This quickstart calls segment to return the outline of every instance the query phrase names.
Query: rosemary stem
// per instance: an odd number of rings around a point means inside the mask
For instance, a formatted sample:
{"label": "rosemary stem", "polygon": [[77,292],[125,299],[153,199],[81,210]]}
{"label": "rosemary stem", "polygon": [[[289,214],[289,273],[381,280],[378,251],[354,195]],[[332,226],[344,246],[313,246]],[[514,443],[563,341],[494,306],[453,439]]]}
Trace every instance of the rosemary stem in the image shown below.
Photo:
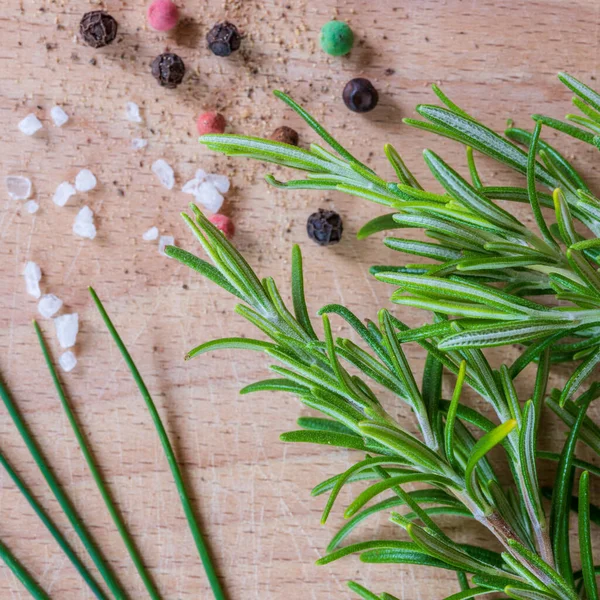
{"label": "rosemary stem", "polygon": [[125,599],[126,595],[93,539],[82,519],[59,483],[25,422],[3,383],[0,378],[0,395],[13,421],[35,462],[62,509],[102,576],[113,596],[119,600]]}
{"label": "rosemary stem", "polygon": [[181,471],[167,433],[164,427],[159,414],[140,373],[95,291],[90,286],[89,290],[95,304],[105,324],[122,355],[133,377],[149,411],[157,431],[171,471],[184,511],[189,526],[213,593],[215,600],[225,600],[225,596],[212,561],[209,550],[200,528],[188,495]]}
{"label": "rosemary stem", "polygon": [[79,558],[69,543],[59,530],[53,521],[35,498],[25,483],[19,476],[3,453],[0,450],[0,463],[4,468],[21,493],[44,524],[65,554],[69,559],[90,588],[93,594],[100,600],[107,600],[108,598],[93,577],[87,568]]}
{"label": "rosemary stem", "polygon": [[535,565],[525,558],[517,553],[508,543],[509,540],[513,540],[522,544],[522,541],[505,520],[497,511],[493,511],[478,518],[497,538],[514,558],[521,563],[536,577],[546,585],[552,585],[551,579]]}
{"label": "rosemary stem", "polygon": [[110,515],[143,582],[150,597],[154,600],[162,600],[147,570],[136,546],[112,497],[100,473],[90,449],[72,408],[66,396],[57,372],[53,364],[49,351],[38,323],[34,320],[33,324],[47,365],[63,409],[66,414],[74,433],[81,451]]}
{"label": "rosemary stem", "polygon": [[0,557],[20,581],[35,600],[50,600],[50,598],[39,585],[32,576],[4,544],[0,540]]}

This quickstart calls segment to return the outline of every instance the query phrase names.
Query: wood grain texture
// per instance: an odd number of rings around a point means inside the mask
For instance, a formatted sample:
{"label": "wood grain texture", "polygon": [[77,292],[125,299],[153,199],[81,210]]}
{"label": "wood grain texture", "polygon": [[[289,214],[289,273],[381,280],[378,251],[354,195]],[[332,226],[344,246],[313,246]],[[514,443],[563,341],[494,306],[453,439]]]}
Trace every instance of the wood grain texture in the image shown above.
{"label": "wood grain texture", "polygon": [[[142,241],[141,234],[154,225],[188,249],[197,249],[179,216],[190,198],[178,191],[197,169],[230,174],[234,183],[225,208],[237,225],[236,243],[262,275],[273,275],[283,290],[289,285],[289,253],[293,242],[303,245],[310,310],[329,302],[342,302],[362,316],[373,318],[380,306],[388,306],[389,288],[368,276],[367,266],[401,261],[376,238],[358,243],[353,237],[362,223],[382,211],[368,202],[334,193],[285,192],[268,188],[261,175],[284,170],[213,155],[196,144],[195,116],[215,107],[226,114],[232,132],[266,135],[283,123],[299,128],[302,145],[315,137],[270,91],[276,87],[291,92],[337,137],[378,171],[393,177],[381,150],[386,141],[394,142],[417,173],[426,177],[420,149],[430,146],[464,170],[463,148],[402,126],[401,117],[412,115],[415,103],[434,101],[429,86],[434,81],[467,110],[501,131],[508,116],[526,128],[532,111],[563,116],[571,96],[556,80],[556,71],[566,70],[592,84],[597,83],[600,13],[598,0],[424,0],[403,2],[200,0],[180,2],[185,19],[171,36],[146,30],[144,0],[4,0],[1,13],[0,175],[21,174],[31,177],[40,210],[34,217],[4,194],[0,203],[0,369],[34,433],[133,599],[146,595],[96,491],[53,391],[31,325],[37,305],[25,292],[22,271],[26,260],[38,261],[43,271],[42,290],[57,294],[80,318],[76,370],[63,378],[98,461],[164,595],[183,600],[210,596],[164,457],[146,410],[86,291],[93,284],[138,363],[172,436],[230,598],[350,598],[344,582],[351,577],[376,590],[416,600],[439,598],[459,590],[453,575],[427,569],[361,565],[355,557],[324,567],[313,566],[342,518],[338,509],[325,528],[318,525],[323,499],[309,497],[311,486],[349,466],[354,458],[344,451],[284,445],[277,440],[303,411],[292,397],[271,393],[239,398],[239,388],[268,374],[266,360],[254,355],[223,352],[183,364],[183,353],[199,342],[225,335],[251,335],[253,330],[232,312],[235,303],[223,292],[157,253],[156,243]],[[4,473],[0,473],[0,536],[54,597],[66,600],[92,597]],[[70,531],[3,408],[0,412],[0,446],[65,531]],[[83,46],[75,36],[83,12],[104,6],[120,23],[118,43],[98,51]],[[320,207],[333,207],[345,216],[345,238],[339,246],[323,250],[305,239],[307,214]],[[333,16],[350,22],[360,43],[348,58],[329,58],[318,50],[318,28]],[[212,24],[223,17],[237,23],[246,33],[242,52],[224,61],[211,56],[203,39]],[[380,107],[364,117],[349,113],[341,102],[341,87],[353,76],[368,76],[380,90]],[[189,69],[184,85],[174,91],[160,89],[148,72],[152,57],[168,48],[182,55]],[[74,197],[63,209],[52,205],[54,189],[86,166],[92,169],[100,183],[95,191]],[[70,232],[77,210],[86,203],[95,211],[99,236],[93,241],[78,239]],[[149,166],[161,156],[174,166],[177,182],[172,193],[160,187]],[[594,183],[597,153],[587,146],[565,143]],[[0,565],[0,599],[28,597],[7,569]],[[446,525],[458,541],[489,539],[481,529],[448,520]],[[46,127],[29,139],[16,129],[19,119],[36,112]],[[398,534],[381,518],[356,533],[354,539]],[[563,438],[563,429],[546,414],[543,448],[555,447]],[[480,161],[485,180],[509,183],[519,180],[486,160]],[[54,104],[62,104],[72,120],[60,130],[51,125],[48,112]],[[140,104],[145,122],[137,126],[124,119],[126,101]],[[51,321],[41,320],[56,358],[59,352]],[[412,325],[424,321],[424,314],[406,309],[401,317]],[[418,373],[422,369],[423,353],[411,346],[409,356]],[[150,145],[138,153],[130,148],[132,137],[146,137]],[[496,351],[494,361],[512,357],[513,349]],[[519,381],[525,398],[530,382],[523,376]],[[412,423],[405,405],[396,412]],[[514,208],[530,224],[529,212]],[[81,549],[72,532],[66,535]]]}

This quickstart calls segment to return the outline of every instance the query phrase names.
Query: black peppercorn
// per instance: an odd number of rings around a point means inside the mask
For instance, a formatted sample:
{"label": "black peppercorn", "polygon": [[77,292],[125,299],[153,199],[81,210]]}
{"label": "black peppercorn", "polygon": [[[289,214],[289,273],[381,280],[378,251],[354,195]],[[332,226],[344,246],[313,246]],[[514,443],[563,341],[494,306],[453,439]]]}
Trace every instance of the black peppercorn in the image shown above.
{"label": "black peppercorn", "polygon": [[177,55],[173,53],[163,53],[155,58],[152,63],[151,68],[152,74],[161,86],[172,89],[177,87],[182,82],[185,72],[185,66],[183,60]]}
{"label": "black peppercorn", "polygon": [[356,78],[349,81],[344,88],[343,93],[343,99],[346,106],[352,111],[361,113],[371,111],[376,107],[379,98],[378,93],[369,80],[362,78]]}
{"label": "black peppercorn", "polygon": [[274,130],[270,137],[271,140],[288,144],[290,145],[297,146],[299,141],[299,136],[297,132],[293,129],[289,127],[285,126],[281,126]]}
{"label": "black peppercorn", "polygon": [[80,34],[85,43],[94,48],[100,48],[108,45],[113,42],[117,35],[118,25],[115,19],[105,11],[97,10],[84,14],[80,22]]}
{"label": "black peppercorn", "polygon": [[229,22],[224,22],[214,25],[207,35],[207,39],[208,47],[216,56],[227,57],[233,52],[239,49],[241,42],[241,36],[236,26]]}
{"label": "black peppercorn", "polygon": [[309,216],[307,223],[307,232],[310,239],[323,246],[334,244],[338,243],[341,239],[343,230],[343,224],[340,215],[333,211],[321,209]]}

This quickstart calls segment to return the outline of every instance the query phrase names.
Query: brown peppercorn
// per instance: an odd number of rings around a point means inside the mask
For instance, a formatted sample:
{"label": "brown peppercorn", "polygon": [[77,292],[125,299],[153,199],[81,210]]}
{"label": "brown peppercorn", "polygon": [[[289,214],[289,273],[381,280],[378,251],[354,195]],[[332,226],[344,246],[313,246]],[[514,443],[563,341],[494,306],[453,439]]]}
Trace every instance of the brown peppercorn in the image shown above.
{"label": "brown peppercorn", "polygon": [[177,55],[173,53],[163,53],[154,59],[151,66],[151,72],[154,77],[162,87],[173,89],[177,87],[182,82],[185,72],[185,66],[183,60]]}
{"label": "brown peppercorn", "polygon": [[84,14],[80,22],[80,34],[85,43],[94,48],[100,48],[108,45],[114,41],[116,37],[118,29],[118,25],[115,19],[103,10],[96,10]]}
{"label": "brown peppercorn", "polygon": [[297,146],[299,141],[299,136],[297,132],[293,129],[289,127],[285,126],[281,126],[274,130],[270,137],[271,140],[295,146]]}
{"label": "brown peppercorn", "polygon": [[338,243],[341,239],[343,231],[343,224],[342,219],[339,214],[334,211],[329,210],[319,209],[317,212],[310,215],[307,222],[307,233],[310,239],[322,246],[326,246]]}
{"label": "brown peppercorn", "polygon": [[233,52],[238,50],[241,44],[241,36],[236,26],[229,22],[224,22],[214,25],[207,35],[207,39],[208,47],[216,56],[227,57]]}

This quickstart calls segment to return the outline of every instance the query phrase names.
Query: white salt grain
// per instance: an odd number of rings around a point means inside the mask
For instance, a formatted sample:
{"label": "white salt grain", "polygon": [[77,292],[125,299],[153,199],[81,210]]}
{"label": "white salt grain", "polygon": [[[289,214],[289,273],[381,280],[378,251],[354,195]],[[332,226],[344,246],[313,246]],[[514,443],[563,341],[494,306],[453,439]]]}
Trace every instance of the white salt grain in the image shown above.
{"label": "white salt grain", "polygon": [[158,178],[161,184],[166,188],[170,190],[174,187],[174,172],[172,168],[164,159],[159,159],[152,164],[152,170]]}
{"label": "white salt grain", "polygon": [[41,278],[41,269],[34,261],[28,261],[24,269],[23,274],[25,281],[27,293],[36,298],[40,298],[41,293],[39,285]]}
{"label": "white salt grain", "polygon": [[165,252],[165,250],[166,246],[175,244],[174,243],[174,237],[172,236],[161,236],[159,240],[158,249],[160,254],[164,256],[167,256]]}
{"label": "white salt grain", "polygon": [[140,138],[134,138],[131,143],[132,148],[135,150],[139,150],[145,148],[148,144],[148,140]]}
{"label": "white salt grain", "polygon": [[62,306],[63,301],[53,294],[46,294],[42,296],[38,304],[38,310],[41,315],[45,318],[50,318],[54,316]]}
{"label": "white salt grain", "polygon": [[60,184],[57,188],[53,197],[53,201],[56,205],[61,207],[64,206],[71,196],[76,195],[76,189],[70,183],[65,181]]}
{"label": "white salt grain", "polygon": [[202,204],[206,209],[214,213],[218,213],[222,206],[225,199],[213,184],[206,181],[201,183],[196,194],[196,200]]}
{"label": "white salt grain", "polygon": [[95,188],[97,184],[97,180],[91,171],[87,169],[82,169],[77,175],[75,181],[75,189],[80,192],[86,192],[91,190]]}
{"label": "white salt grain", "polygon": [[77,215],[73,227],[73,233],[83,238],[94,239],[96,235],[96,228],[93,221],[94,214],[88,206],[84,206]]}
{"label": "white salt grain", "polygon": [[29,201],[24,204],[25,208],[29,214],[33,214],[37,212],[39,208],[39,204],[35,201],[31,200]]}
{"label": "white salt grain", "polygon": [[217,190],[223,194],[227,193],[230,188],[230,181],[228,177],[223,175],[213,174],[207,174],[206,177],[206,181],[214,186]]}
{"label": "white salt grain", "polygon": [[222,207],[224,200],[223,194],[228,192],[230,188],[230,181],[228,177],[217,174],[208,174],[200,168],[195,174],[195,178],[189,181],[183,186],[182,191],[195,196],[197,202],[201,203],[206,209],[216,214]]}
{"label": "white salt grain", "polygon": [[198,192],[198,189],[201,182],[197,179],[193,179],[187,182],[186,182],[182,188],[182,192],[195,196]]}
{"label": "white salt grain", "polygon": [[75,356],[72,351],[65,351],[59,358],[59,363],[64,372],[70,372],[77,364],[77,360]]}
{"label": "white salt grain", "polygon": [[78,319],[78,313],[74,313],[70,314],[65,314],[54,319],[56,333],[60,346],[65,349],[69,348],[75,345],[77,335],[79,326]]}
{"label": "white salt grain", "polygon": [[148,241],[152,241],[157,239],[159,233],[158,228],[154,226],[147,230],[142,236],[143,240]]}
{"label": "white salt grain", "polygon": [[140,113],[139,107],[136,103],[132,102],[127,102],[126,107],[126,115],[128,120],[132,122],[141,123],[142,119]]}
{"label": "white salt grain", "polygon": [[9,197],[14,200],[25,200],[30,196],[32,188],[31,182],[28,178],[20,176],[7,176],[5,179],[5,184]]}
{"label": "white salt grain", "polygon": [[38,131],[44,126],[42,124],[35,114],[31,113],[19,122],[18,126],[20,131],[24,134],[30,136],[34,135]]}
{"label": "white salt grain", "polygon": [[51,109],[50,114],[55,126],[61,127],[69,121],[69,117],[62,107],[58,106],[55,106]]}

